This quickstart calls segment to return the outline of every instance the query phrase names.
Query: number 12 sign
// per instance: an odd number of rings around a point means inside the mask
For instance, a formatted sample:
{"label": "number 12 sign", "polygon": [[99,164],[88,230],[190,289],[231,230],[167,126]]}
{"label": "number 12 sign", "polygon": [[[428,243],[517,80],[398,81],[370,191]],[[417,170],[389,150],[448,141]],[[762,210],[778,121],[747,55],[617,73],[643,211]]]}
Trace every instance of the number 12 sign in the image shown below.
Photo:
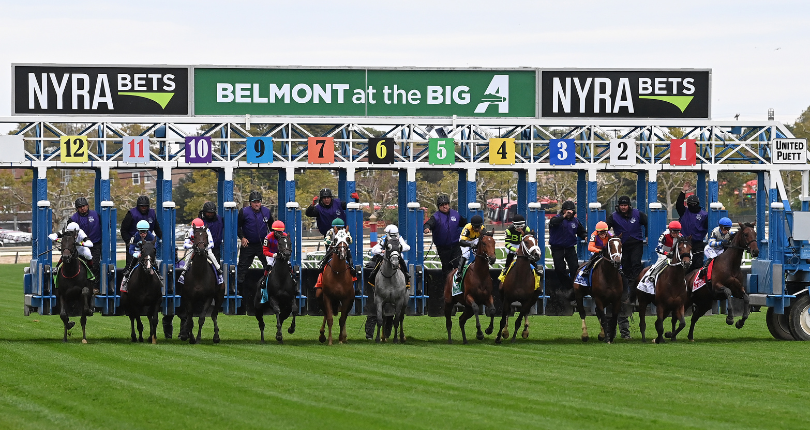
{"label": "number 12 sign", "polygon": [[694,166],[696,163],[696,139],[672,139],[670,149],[670,161],[671,165],[683,165]]}
{"label": "number 12 sign", "polygon": [[636,141],[632,139],[611,139],[610,144],[610,165],[636,165]]}
{"label": "number 12 sign", "polygon": [[123,162],[128,163],[145,163],[149,161],[150,151],[149,153],[150,143],[148,137],[142,136],[125,136],[123,139],[123,146],[122,150],[123,154]]}
{"label": "number 12 sign", "polygon": [[212,163],[212,145],[210,136],[187,136],[185,139],[185,155],[186,163],[193,164]]}

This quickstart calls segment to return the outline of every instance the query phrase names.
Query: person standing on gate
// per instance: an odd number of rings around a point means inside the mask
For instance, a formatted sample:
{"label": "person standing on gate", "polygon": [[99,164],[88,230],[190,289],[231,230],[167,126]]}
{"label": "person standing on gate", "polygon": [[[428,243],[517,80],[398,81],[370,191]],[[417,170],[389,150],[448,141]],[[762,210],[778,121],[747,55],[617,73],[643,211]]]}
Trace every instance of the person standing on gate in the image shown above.
{"label": "person standing on gate", "polygon": [[[132,238],[138,235],[138,231],[137,224],[141,221],[146,221],[150,226],[149,231],[153,231],[157,238],[162,238],[162,232],[160,228],[155,210],[150,208],[150,199],[146,196],[139,196],[136,202],[136,207],[128,211],[121,223],[120,230],[122,238],[126,244],[130,243]],[[126,264],[129,265],[133,255],[128,251],[126,257]]]}
{"label": "person standing on gate", "polygon": [[259,257],[260,261],[264,262],[263,245],[264,238],[269,234],[274,220],[269,209],[262,205],[262,195],[257,191],[251,191],[249,198],[249,206],[245,206],[239,211],[238,220],[237,234],[240,240],[240,249],[237,266],[237,287],[242,290],[247,270],[251,265],[255,257]]}
{"label": "person standing on gate", "polygon": [[[702,251],[706,245],[705,239],[708,232],[708,214],[700,205],[700,201],[697,195],[693,194],[687,197],[685,196],[686,186],[684,186],[683,190],[679,195],[676,201],[676,209],[679,215],[679,221],[682,226],[682,234],[685,236],[691,236],[694,253],[690,270],[702,267],[704,258]],[[687,203],[684,207],[684,199]]]}
{"label": "person standing on gate", "polygon": [[[309,217],[316,218],[317,227],[320,233],[325,236],[332,229],[332,221],[337,218],[342,219],[346,223],[346,212],[347,203],[340,200],[339,198],[333,197],[331,189],[325,188],[320,190],[319,196],[313,197],[312,204],[306,209],[305,214]],[[357,192],[353,192],[350,196],[356,202],[360,202]]]}
{"label": "person standing on gate", "polygon": [[436,202],[438,210],[424,224],[424,234],[433,232],[432,242],[436,247],[442,266],[442,280],[446,279],[448,273],[458,266],[459,261],[461,257],[461,249],[459,243],[460,229],[467,224],[467,220],[456,211],[450,208],[450,202],[448,196],[444,195],[440,195]]}
{"label": "person standing on gate", "polygon": [[[606,222],[613,231],[614,236],[621,235],[622,247],[622,266],[625,300],[626,304],[635,302],[637,278],[643,268],[642,261],[644,242],[644,236],[647,232],[648,219],[645,213],[631,207],[629,196],[621,196],[613,214],[607,218]],[[622,339],[630,339],[629,324],[627,317],[624,313],[618,319]]]}
{"label": "person standing on gate", "polygon": [[89,203],[85,197],[79,197],[75,202],[76,212],[70,217],[69,222],[74,222],[78,224],[81,230],[85,232],[88,239],[95,245],[89,248],[92,257],[91,268],[95,278],[93,290],[96,295],[100,293],[99,287],[100,279],[100,263],[102,244],[102,235],[100,217],[98,213],[93,210],[89,210]]}
{"label": "person standing on gate", "polygon": [[217,261],[221,261],[221,248],[224,238],[224,220],[222,216],[217,215],[217,208],[216,204],[210,201],[204,202],[204,204],[199,214],[199,217],[203,222],[206,228],[210,231],[214,246],[212,251]]}
{"label": "person standing on gate", "polygon": [[548,226],[550,247],[554,265],[554,269],[561,286],[568,292],[568,298],[573,299],[573,285],[578,267],[578,260],[576,250],[578,239],[584,239],[588,236],[586,229],[575,216],[576,208],[575,203],[569,200],[562,204],[560,212],[550,219]]}

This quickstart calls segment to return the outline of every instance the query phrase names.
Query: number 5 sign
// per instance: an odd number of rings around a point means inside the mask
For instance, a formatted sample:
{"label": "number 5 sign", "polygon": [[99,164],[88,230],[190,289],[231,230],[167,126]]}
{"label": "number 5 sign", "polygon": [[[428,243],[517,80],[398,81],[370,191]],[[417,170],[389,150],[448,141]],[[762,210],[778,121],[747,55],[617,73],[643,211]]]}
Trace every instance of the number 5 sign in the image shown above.
{"label": "number 5 sign", "polygon": [[696,139],[672,139],[670,149],[670,161],[671,165],[683,165],[694,166],[696,163]]}
{"label": "number 5 sign", "polygon": [[550,155],[550,160],[549,158],[550,165],[575,165],[575,139],[552,139],[549,141]]}
{"label": "number 5 sign", "polygon": [[632,139],[611,139],[610,144],[610,165],[636,165],[636,142]]}
{"label": "number 5 sign", "polygon": [[61,162],[72,163],[88,162],[88,148],[86,136],[60,136]]}
{"label": "number 5 sign", "polygon": [[123,162],[128,163],[145,163],[149,161],[149,151],[150,145],[148,137],[140,136],[125,136],[123,139],[123,146],[122,150],[123,154]]}
{"label": "number 5 sign", "polygon": [[185,139],[185,157],[186,163],[192,164],[211,163],[212,161],[212,144],[210,136],[187,136]]}
{"label": "number 5 sign", "polygon": [[455,150],[454,139],[450,138],[432,138],[428,140],[429,152],[429,163],[436,165],[454,164],[455,160]]}

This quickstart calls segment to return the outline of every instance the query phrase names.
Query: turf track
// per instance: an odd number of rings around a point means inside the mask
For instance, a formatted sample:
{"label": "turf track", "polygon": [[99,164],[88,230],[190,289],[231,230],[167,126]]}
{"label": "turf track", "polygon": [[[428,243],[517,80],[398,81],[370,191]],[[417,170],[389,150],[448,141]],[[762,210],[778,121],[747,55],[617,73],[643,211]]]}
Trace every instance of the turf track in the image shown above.
{"label": "turf track", "polygon": [[[755,313],[742,331],[725,325],[723,317],[707,317],[698,325],[695,343],[641,344],[635,323],[633,340],[610,345],[581,342],[579,317],[531,317],[531,337],[514,345],[494,346],[494,335],[466,346],[445,344],[444,318],[406,317],[405,324],[408,345],[377,345],[362,339],[362,317],[349,317],[349,344],[327,347],[317,342],[320,317],[300,317],[297,333],[286,336],[285,344],[258,344],[258,329],[254,317],[225,316],[220,319],[222,344],[212,345],[210,319],[205,325],[202,345],[189,345],[176,339],[155,344],[130,344],[128,318],[92,316],[88,322],[89,345],[81,345],[78,323],[68,344],[61,343],[61,322],[57,316],[22,316],[22,265],[2,265],[0,277],[0,428],[176,428],[310,428],[349,429],[372,428],[564,428],[581,429],[604,428],[707,428],[807,428],[807,371],[802,369],[810,348],[808,343],[775,341],[768,333],[762,313]],[[592,334],[597,330],[595,317],[589,317]],[[456,325],[454,337],[461,338]]]}

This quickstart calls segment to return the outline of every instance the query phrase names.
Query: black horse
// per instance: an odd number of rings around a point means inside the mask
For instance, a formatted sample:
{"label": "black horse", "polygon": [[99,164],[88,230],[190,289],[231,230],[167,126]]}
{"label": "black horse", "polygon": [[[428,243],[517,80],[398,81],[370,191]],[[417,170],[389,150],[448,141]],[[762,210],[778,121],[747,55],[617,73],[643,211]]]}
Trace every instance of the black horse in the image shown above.
{"label": "black horse", "polygon": [[82,329],[82,343],[87,344],[86,331],[86,317],[94,315],[91,301],[93,296],[90,283],[87,277],[87,268],[80,260],[75,242],[77,233],[73,231],[66,231],[61,240],[61,265],[57,268],[58,272],[56,276],[57,283],[56,294],[60,310],[60,317],[63,322],[64,328],[63,342],[67,342],[68,330],[75,326],[74,322],[69,321],[68,310],[77,300],[81,299],[82,308],[80,322]]}
{"label": "black horse", "polygon": [[[193,256],[184,274],[184,284],[181,290],[181,299],[185,314],[182,332],[187,333],[189,344],[194,344],[200,341],[202,328],[206,314],[210,313],[214,326],[213,342],[218,344],[220,340],[217,319],[218,312],[224,300],[224,284],[218,284],[216,273],[209,263],[207,247],[209,242],[206,227],[194,227],[194,238],[192,250]],[[193,334],[193,318],[195,309],[201,309],[198,324],[198,330],[196,338]]]}
{"label": "black horse", "polygon": [[[143,326],[140,316],[143,315],[147,316],[150,326],[149,336],[152,344],[156,344],[157,334],[158,314],[162,297],[162,283],[155,271],[156,267],[156,258],[155,241],[143,241],[141,253],[138,259],[138,266],[134,269],[128,281],[128,291],[121,294],[121,305],[130,319],[131,325],[131,342],[143,342]],[[135,323],[137,319],[138,337],[135,333]]]}
{"label": "black horse", "polygon": [[[255,315],[261,332],[261,342],[265,343],[264,335],[265,323],[263,317],[265,313],[271,312],[275,314],[277,323],[276,341],[283,344],[282,329],[283,322],[292,314],[292,322],[288,330],[288,334],[294,334],[296,326],[295,318],[298,313],[298,307],[296,301],[296,288],[289,260],[292,253],[291,243],[289,236],[284,235],[278,238],[278,250],[275,256],[274,266],[270,273],[262,277],[257,287],[254,302]],[[266,287],[267,301],[262,304],[263,291]]]}

